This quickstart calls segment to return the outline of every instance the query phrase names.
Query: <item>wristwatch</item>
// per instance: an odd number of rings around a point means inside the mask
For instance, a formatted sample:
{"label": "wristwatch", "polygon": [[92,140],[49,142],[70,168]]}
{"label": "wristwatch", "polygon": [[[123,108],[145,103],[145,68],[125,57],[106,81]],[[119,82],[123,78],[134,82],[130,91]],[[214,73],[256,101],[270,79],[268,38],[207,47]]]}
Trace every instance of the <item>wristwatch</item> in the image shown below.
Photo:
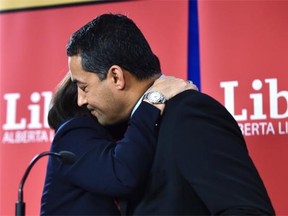
{"label": "wristwatch", "polygon": [[157,91],[150,91],[152,92],[148,92],[144,94],[144,98],[142,98],[147,100],[152,104],[163,104],[167,101],[164,95],[161,93]]}

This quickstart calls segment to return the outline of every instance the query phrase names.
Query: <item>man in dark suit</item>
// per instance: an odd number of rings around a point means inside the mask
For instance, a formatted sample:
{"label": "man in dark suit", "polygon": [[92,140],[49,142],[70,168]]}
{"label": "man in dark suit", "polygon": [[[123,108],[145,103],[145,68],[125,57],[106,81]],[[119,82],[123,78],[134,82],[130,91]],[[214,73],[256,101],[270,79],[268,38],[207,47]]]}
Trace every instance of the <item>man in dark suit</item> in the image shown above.
{"label": "man in dark suit", "polygon": [[160,124],[157,145],[152,167],[147,181],[129,196],[122,198],[121,214],[148,215],[270,215],[275,214],[264,185],[248,153],[245,142],[237,123],[225,108],[215,100],[207,95],[193,90],[188,90],[167,101],[161,91],[155,92],[148,88],[161,76],[160,64],[142,33],[131,19],[119,14],[105,14],[97,17],[74,33],[71,37],[67,47],[68,62],[72,80],[78,84],[78,105],[87,107],[103,126],[108,126],[123,122],[130,118],[139,103],[143,100],[161,107],[166,106]]}

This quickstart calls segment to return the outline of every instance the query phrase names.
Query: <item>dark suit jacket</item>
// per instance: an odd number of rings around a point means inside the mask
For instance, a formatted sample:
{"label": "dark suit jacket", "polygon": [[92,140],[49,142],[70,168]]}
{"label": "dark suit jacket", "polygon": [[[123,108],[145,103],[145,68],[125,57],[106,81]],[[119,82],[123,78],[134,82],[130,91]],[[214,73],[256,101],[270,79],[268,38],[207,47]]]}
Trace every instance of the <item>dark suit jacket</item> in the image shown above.
{"label": "dark suit jacket", "polygon": [[210,97],[199,92],[189,90],[178,95],[167,102],[160,126],[159,136],[154,160],[147,185],[141,188],[144,195],[140,196],[141,190],[137,191],[136,196],[127,203],[123,202],[122,209],[123,214],[127,214],[144,215],[213,215],[221,214],[234,215],[261,214],[274,214],[273,208],[262,181],[249,155],[241,132],[237,123],[224,107]]}
{"label": "dark suit jacket", "polygon": [[62,125],[57,131],[50,151],[57,152],[65,150],[75,153],[77,160],[73,165],[66,165],[61,163],[57,158],[53,157],[49,158],[43,194],[41,201],[41,215],[116,215],[120,213],[116,207],[113,197],[126,195],[135,189],[147,176],[151,167],[158,131],[157,124],[160,113],[158,109],[147,103],[142,103],[135,113],[130,121],[130,125],[124,138],[115,145],[115,143],[109,133],[94,119],[87,117],[79,117],[71,119]]}

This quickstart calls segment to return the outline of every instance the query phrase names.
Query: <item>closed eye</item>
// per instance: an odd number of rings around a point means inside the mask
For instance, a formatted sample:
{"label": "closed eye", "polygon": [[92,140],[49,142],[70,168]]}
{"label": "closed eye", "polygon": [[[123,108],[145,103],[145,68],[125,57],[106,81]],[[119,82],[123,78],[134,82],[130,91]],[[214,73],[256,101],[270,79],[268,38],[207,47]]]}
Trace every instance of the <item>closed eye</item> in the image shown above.
{"label": "closed eye", "polygon": [[84,85],[80,86],[82,85],[78,85],[78,88],[84,92],[86,93],[86,90],[87,86],[82,86]]}
{"label": "closed eye", "polygon": [[87,87],[80,87],[81,90],[85,92],[86,88]]}
{"label": "closed eye", "polygon": [[73,80],[73,83],[77,85],[79,89],[86,93],[86,91],[87,85],[84,85],[84,83],[82,83],[76,80]]}

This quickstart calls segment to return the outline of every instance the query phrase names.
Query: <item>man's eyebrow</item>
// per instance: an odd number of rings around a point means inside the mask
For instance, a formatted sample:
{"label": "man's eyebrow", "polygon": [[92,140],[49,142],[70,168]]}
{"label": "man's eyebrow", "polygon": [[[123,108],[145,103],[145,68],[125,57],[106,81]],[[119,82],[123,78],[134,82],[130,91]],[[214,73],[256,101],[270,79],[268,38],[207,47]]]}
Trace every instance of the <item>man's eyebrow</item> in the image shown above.
{"label": "man's eyebrow", "polygon": [[82,82],[76,79],[72,79],[74,80],[71,79],[73,83],[76,84],[84,84],[84,82]]}

